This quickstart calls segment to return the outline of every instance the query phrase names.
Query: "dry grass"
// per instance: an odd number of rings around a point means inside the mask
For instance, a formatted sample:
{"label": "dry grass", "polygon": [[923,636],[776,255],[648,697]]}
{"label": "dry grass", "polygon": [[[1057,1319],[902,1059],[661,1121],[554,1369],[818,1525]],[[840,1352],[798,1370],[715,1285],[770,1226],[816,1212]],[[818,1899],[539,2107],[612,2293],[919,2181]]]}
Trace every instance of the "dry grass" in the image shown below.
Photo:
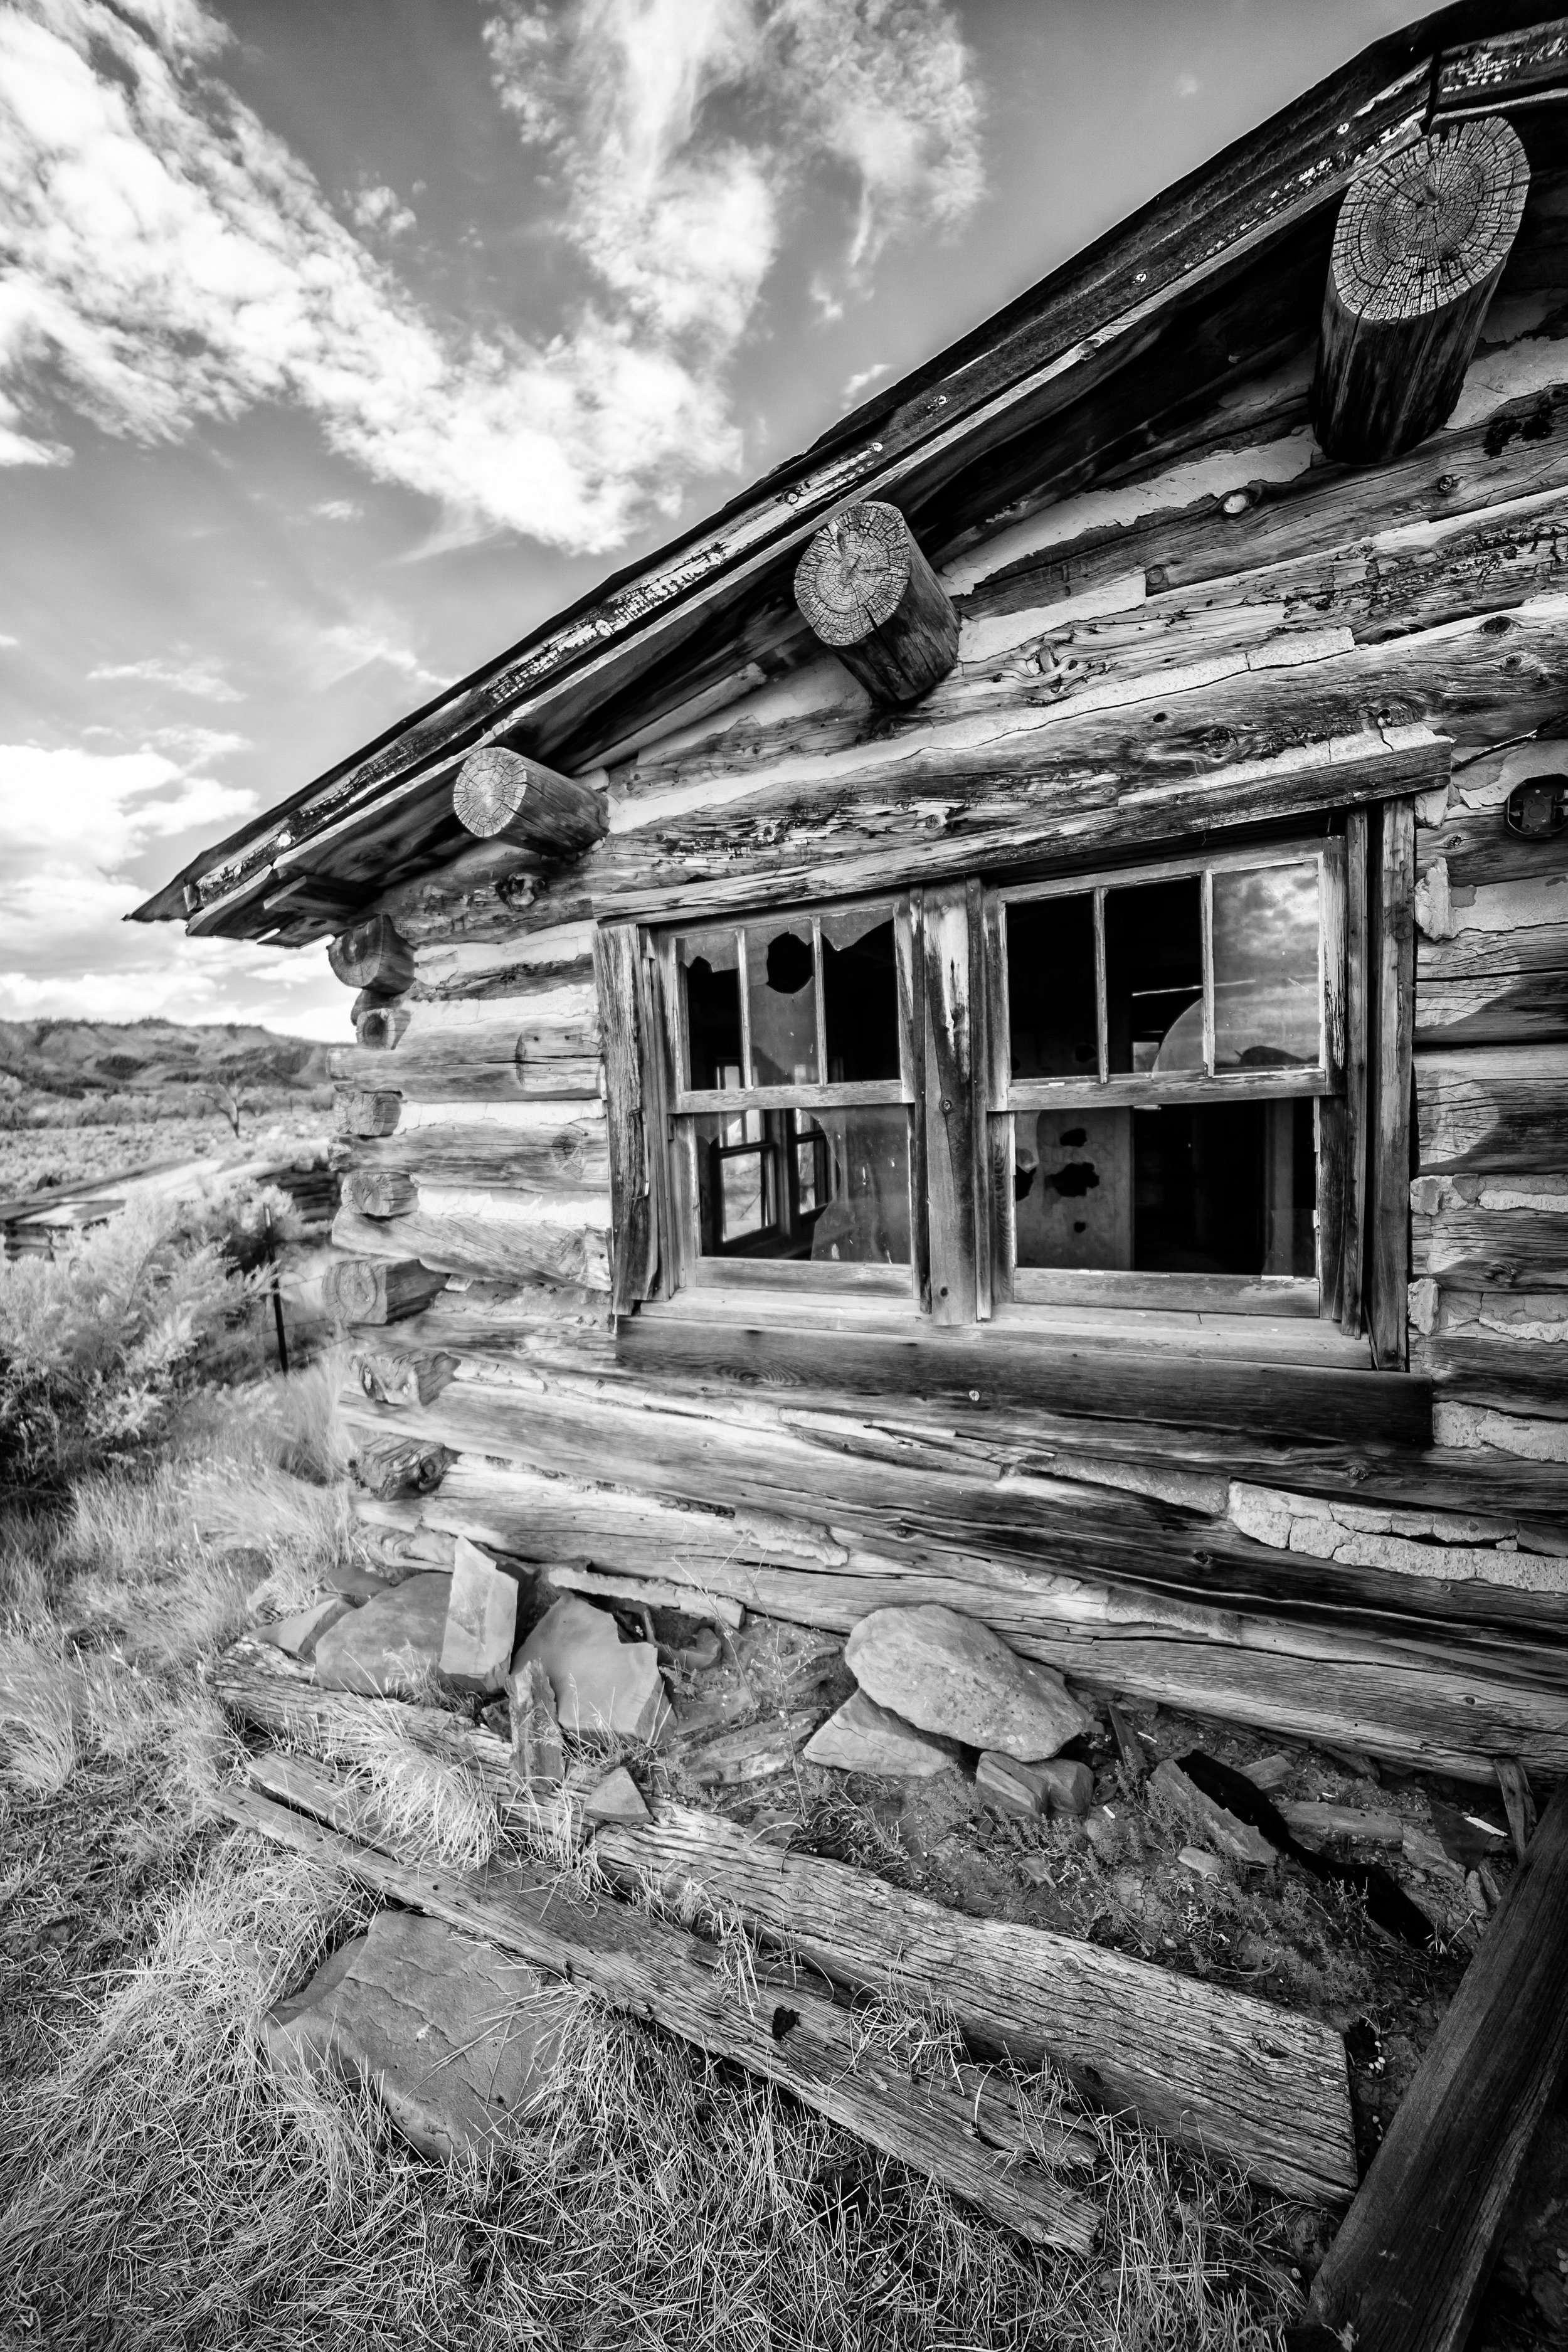
{"label": "dry grass", "polygon": [[[81,1967],[0,2095],[0,2342],[82,2352],[352,2347],[715,2347],[715,2352],[952,2352],[960,2347],[1098,2352],[1265,2352],[1291,2290],[1258,2246],[1258,2218],[1239,2185],[1102,2120],[1092,2189],[1109,2212],[1103,2247],[1090,2262],[1037,2252],[766,2086],[561,1990],[562,2053],[544,2118],[479,2163],[439,2168],[412,2155],[363,2090],[275,2082],[258,2056],[258,2017],[365,1918],[363,1898],[320,1871],[214,1825],[210,1794],[235,1755],[235,1735],[200,1686],[198,1662],[247,1621],[248,1567],[225,1559],[237,1542],[268,1551],[270,1602],[304,1594],[352,1540],[338,1496],[297,1475],[335,1460],[324,1377],[316,1393],[235,1397],[187,1423],[163,1459],[142,1473],[86,1482],[62,1521],[16,1521],[0,1549],[0,1801],[35,1834],[87,1812],[140,1871],[120,1923],[134,1962],[105,1979]],[[317,1748],[351,1773],[400,1851],[451,1866],[493,1851],[498,1815],[482,1781],[429,1753],[416,1708],[352,1700]],[[957,2055],[950,2020],[900,2011],[891,1994],[862,2007],[856,2030],[879,2059],[940,2076]],[[754,1985],[755,1954],[741,1922],[710,1919],[724,1977],[742,1995]],[[1041,2116],[1083,2120],[1058,2084],[1023,2086]],[[591,1893],[593,1864],[559,1837],[549,1858]],[[0,1867],[0,1935],[27,1885]],[[109,1901],[97,1879],[77,1901],[83,1915]],[[89,1870],[93,1838],[55,1866]],[[850,1844],[868,1833],[847,1812],[837,1826]]]}

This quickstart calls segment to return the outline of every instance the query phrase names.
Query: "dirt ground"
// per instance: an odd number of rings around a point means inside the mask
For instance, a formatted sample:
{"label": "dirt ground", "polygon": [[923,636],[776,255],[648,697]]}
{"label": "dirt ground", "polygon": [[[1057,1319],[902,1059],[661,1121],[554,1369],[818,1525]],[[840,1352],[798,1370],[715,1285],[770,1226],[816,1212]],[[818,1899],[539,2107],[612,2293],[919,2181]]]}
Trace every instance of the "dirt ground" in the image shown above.
{"label": "dirt ground", "polygon": [[0,1125],[0,1199],[17,1199],[60,1186],[107,1181],[141,1170],[211,1155],[280,1155],[300,1143],[319,1141],[331,1119],[309,1101],[283,1104],[242,1116],[239,1136],[220,1114],[142,1117],[89,1122],[73,1118],[57,1123],[29,1119],[26,1124]]}

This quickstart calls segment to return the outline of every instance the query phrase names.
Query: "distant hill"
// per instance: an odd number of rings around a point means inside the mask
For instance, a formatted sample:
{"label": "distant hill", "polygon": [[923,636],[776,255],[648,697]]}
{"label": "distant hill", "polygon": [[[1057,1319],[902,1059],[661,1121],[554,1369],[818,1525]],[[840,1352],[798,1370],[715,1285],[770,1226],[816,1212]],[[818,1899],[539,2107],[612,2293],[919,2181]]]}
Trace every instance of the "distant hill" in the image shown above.
{"label": "distant hill", "polygon": [[81,1099],[99,1095],[132,1095],[223,1085],[236,1091],[263,1089],[307,1092],[330,1085],[326,1045],[315,1041],[278,1035],[254,1024],[185,1024],[158,1018],[127,1024],[63,1020],[0,1023],[0,1093],[15,1097],[17,1091]]}

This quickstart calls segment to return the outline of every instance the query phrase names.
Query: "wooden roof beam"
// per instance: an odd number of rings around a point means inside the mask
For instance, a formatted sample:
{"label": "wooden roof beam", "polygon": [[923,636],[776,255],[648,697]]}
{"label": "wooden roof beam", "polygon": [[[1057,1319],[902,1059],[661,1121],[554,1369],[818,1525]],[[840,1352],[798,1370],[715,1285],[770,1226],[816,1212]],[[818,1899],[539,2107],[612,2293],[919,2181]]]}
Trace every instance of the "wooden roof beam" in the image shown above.
{"label": "wooden roof beam", "polygon": [[959,620],[955,608],[899,509],[885,501],[865,500],[849,507],[824,525],[810,541],[795,572],[795,595],[799,610],[819,642],[826,646],[877,701],[904,706],[921,698],[952,669],[958,651]]}
{"label": "wooden roof beam", "polygon": [[602,794],[586,782],[564,776],[520,752],[492,742],[472,752],[458,770],[453,788],[453,812],[466,832],[483,841],[500,836],[551,857],[575,856],[605,834],[608,824]]}

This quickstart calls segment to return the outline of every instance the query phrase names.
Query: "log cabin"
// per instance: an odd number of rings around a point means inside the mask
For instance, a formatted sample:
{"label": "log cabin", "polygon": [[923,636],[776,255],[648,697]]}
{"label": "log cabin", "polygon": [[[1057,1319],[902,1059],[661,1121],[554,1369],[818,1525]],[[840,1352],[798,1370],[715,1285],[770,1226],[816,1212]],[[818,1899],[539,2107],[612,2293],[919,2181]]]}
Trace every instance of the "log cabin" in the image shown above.
{"label": "log cabin", "polygon": [[1477,1780],[1568,1771],[1568,21],[1468,0],[1378,43],[731,502],[194,861],[137,912],[208,935],[330,948],[358,1037],[335,1055],[345,1177],[330,1290],[351,1344],[361,1514],[384,1558],[442,1563],[461,1536],[514,1562],[571,1564],[579,1591],[668,1589],[840,1632],[886,1602],[943,1601],[1082,1683]]}

